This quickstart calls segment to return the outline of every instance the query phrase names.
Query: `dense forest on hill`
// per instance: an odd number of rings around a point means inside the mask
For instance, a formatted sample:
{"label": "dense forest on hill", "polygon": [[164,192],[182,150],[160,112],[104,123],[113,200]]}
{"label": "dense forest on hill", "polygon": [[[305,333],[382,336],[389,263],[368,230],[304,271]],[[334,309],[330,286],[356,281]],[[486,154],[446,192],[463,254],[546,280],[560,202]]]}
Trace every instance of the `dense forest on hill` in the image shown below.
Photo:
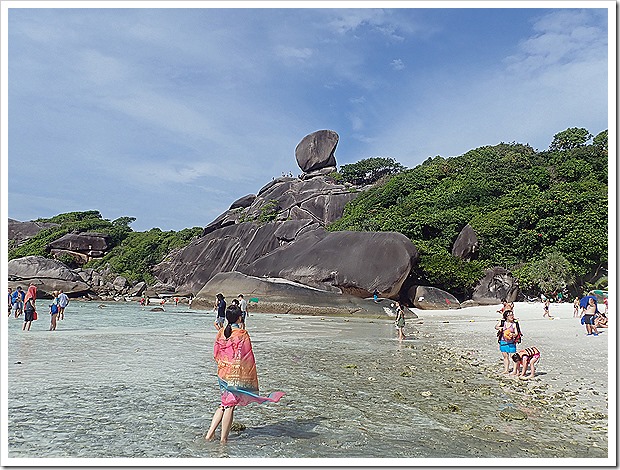
{"label": "dense forest on hill", "polygon": [[[512,271],[525,291],[550,293],[568,288],[575,293],[591,287],[599,280],[606,282],[608,255],[608,177],[607,130],[593,138],[585,128],[572,128],[555,135],[548,151],[536,151],[527,145],[516,143],[502,143],[478,148],[454,158],[432,157],[415,168],[399,172],[364,192],[347,206],[343,217],[330,226],[329,230],[384,231],[400,232],[410,238],[420,251],[421,255],[416,274],[421,281],[461,295],[470,293],[486,267],[502,266]],[[460,231],[466,224],[470,224],[481,240],[477,259],[467,262],[451,255],[452,247]]]}
{"label": "dense forest on hill", "polygon": [[[346,206],[343,217],[329,226],[327,230],[382,231],[399,232],[409,237],[420,251],[420,258],[415,274],[419,283],[438,287],[466,299],[483,275],[484,269],[495,266],[505,267],[517,277],[522,290],[535,295],[567,290],[576,295],[594,287],[606,287],[608,259],[608,139],[606,130],[594,137],[584,128],[571,128],[555,135],[548,150],[536,151],[527,144],[505,143],[473,149],[461,156],[449,158],[434,157],[411,169],[405,168],[393,159],[374,157],[341,167],[340,171],[331,175],[336,180],[370,188],[360,192],[359,196]],[[103,218],[97,210],[62,214],[37,222],[52,222],[60,225],[45,229],[18,247],[9,244],[9,259],[32,255],[51,257],[45,248],[49,243],[70,232],[98,232],[110,235],[112,249],[102,258],[90,261],[85,267],[102,268],[107,265],[116,273],[132,281],[155,282],[150,269],[173,250],[183,247],[203,232],[201,226],[175,232],[154,228],[145,232],[135,232],[129,227],[135,218],[124,217],[111,221]],[[480,244],[476,259],[465,261],[451,255],[452,247],[459,233],[467,223],[477,232]],[[72,266],[75,260],[68,256],[60,261]]]}

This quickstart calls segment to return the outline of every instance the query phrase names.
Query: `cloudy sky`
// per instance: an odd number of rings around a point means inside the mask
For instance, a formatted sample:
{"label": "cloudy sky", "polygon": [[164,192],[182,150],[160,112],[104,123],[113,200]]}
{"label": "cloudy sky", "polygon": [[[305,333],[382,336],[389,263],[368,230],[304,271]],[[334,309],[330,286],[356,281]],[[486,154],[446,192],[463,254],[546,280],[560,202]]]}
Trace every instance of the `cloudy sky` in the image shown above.
{"label": "cloudy sky", "polygon": [[332,129],[340,135],[336,156],[338,166],[374,156],[391,157],[411,168],[432,155],[455,156],[480,146],[516,141],[544,151],[556,133],[570,127],[586,127],[594,136],[608,127],[608,72],[608,9],[615,15],[615,2],[543,3],[554,8],[524,8],[541,2],[522,2],[514,8],[491,8],[508,2],[483,2],[487,8],[419,8],[431,3],[398,2],[399,8],[344,8],[322,8],[339,3],[303,4],[312,8],[299,8],[293,3],[275,2],[276,8],[206,8],[207,4],[189,1],[192,8],[155,8],[147,2],[132,3],[136,8],[89,8],[97,4],[70,2],[71,8],[40,8],[16,8],[28,2],[3,3],[8,10],[8,29],[1,34],[8,39],[8,56],[3,58],[3,81],[8,81],[8,155],[8,217],[24,221],[71,211],[99,210],[105,219],[134,216],[133,230],[175,230],[208,224],[240,197],[254,192],[282,173],[300,174],[294,155],[295,146],[305,135],[320,129]]}

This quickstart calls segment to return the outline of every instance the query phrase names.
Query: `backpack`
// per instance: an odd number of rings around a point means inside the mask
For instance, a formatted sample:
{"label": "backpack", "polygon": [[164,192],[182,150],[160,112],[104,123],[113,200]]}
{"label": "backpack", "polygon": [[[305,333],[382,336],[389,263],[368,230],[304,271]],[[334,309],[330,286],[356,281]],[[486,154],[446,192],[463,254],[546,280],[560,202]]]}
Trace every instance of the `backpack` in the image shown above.
{"label": "backpack", "polygon": [[[519,322],[515,318],[514,322],[516,326],[517,334],[514,340],[515,343],[519,343],[521,342],[522,334],[520,328]],[[502,330],[498,330],[497,334],[498,340],[498,344],[501,340],[502,334]],[[500,327],[503,327],[505,321],[503,318],[500,323]]]}

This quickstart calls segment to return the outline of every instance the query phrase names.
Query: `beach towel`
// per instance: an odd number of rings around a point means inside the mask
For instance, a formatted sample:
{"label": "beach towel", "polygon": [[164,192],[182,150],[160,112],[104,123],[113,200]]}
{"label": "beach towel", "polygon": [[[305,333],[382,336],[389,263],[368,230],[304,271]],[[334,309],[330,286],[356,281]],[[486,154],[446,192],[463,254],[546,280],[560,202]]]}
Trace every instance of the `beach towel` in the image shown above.
{"label": "beach towel", "polygon": [[589,301],[590,298],[594,299],[595,304],[596,308],[595,313],[600,313],[598,309],[598,304],[597,300],[595,296],[588,295],[588,296],[583,297],[580,301],[580,307],[583,308],[587,308]]}
{"label": "beach towel", "polygon": [[250,338],[246,330],[233,328],[231,336],[227,339],[224,335],[225,328],[218,331],[214,346],[214,355],[218,368],[218,381],[222,397],[222,406],[244,406],[250,403],[278,402],[284,394],[283,392],[274,392],[266,396],[260,396],[256,366]]}

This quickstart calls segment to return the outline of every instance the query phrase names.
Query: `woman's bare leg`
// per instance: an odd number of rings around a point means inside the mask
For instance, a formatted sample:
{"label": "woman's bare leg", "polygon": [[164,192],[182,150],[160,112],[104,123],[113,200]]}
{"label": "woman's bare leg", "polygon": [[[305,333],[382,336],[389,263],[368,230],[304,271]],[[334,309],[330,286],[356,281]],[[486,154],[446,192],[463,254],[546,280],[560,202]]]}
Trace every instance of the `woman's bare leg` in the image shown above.
{"label": "woman's bare leg", "polygon": [[231,407],[225,409],[224,412],[222,422],[222,429],[221,442],[226,444],[228,437],[233,422],[234,406]]}
{"label": "woman's bare leg", "polygon": [[222,407],[218,407],[218,408],[215,412],[209,429],[205,437],[206,440],[212,440],[214,437],[215,432],[217,428],[222,420],[222,418],[224,411]]}

